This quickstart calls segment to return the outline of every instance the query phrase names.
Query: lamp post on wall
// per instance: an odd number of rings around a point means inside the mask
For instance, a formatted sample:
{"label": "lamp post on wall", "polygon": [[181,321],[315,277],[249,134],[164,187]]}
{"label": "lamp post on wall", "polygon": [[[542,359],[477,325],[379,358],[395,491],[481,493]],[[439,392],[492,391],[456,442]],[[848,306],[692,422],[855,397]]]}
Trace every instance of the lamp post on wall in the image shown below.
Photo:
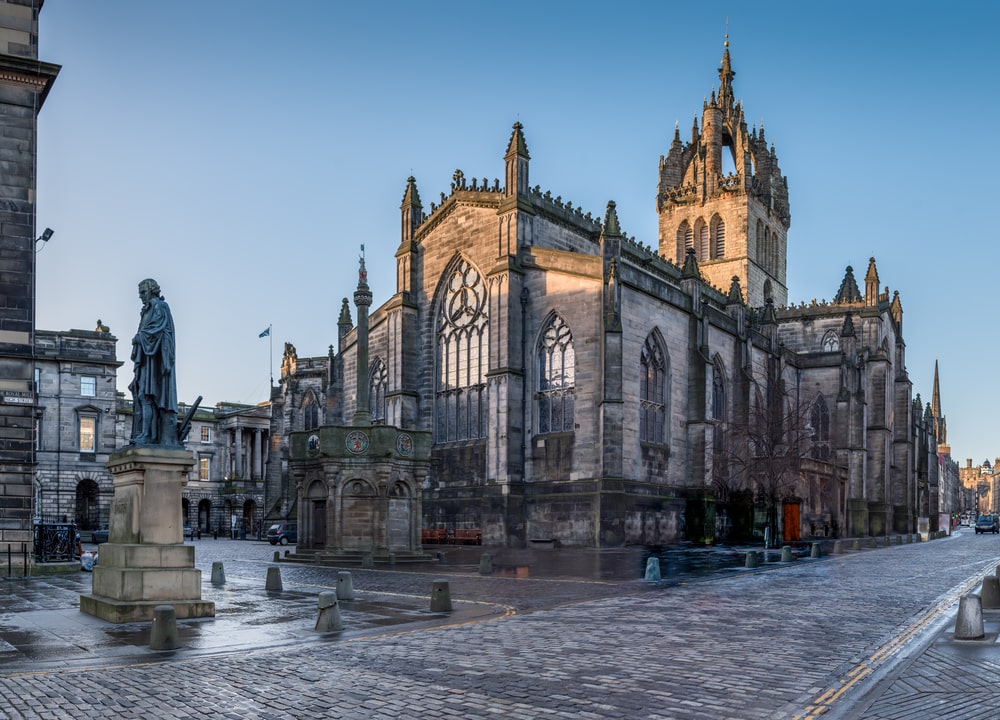
{"label": "lamp post on wall", "polygon": [[[43,249],[54,233],[53,229],[47,227],[39,237],[35,239],[30,249],[31,255],[30,282],[31,290],[30,347],[31,367],[31,404],[32,408],[31,431],[31,449],[30,454],[34,477],[35,491],[33,495],[35,506],[33,517],[36,522],[43,520],[41,509],[41,480],[37,474],[37,452],[39,443],[38,430],[38,401],[39,385],[37,377],[36,352],[36,290],[37,286],[36,275],[37,262],[36,255]],[[41,249],[37,246],[42,243]]]}

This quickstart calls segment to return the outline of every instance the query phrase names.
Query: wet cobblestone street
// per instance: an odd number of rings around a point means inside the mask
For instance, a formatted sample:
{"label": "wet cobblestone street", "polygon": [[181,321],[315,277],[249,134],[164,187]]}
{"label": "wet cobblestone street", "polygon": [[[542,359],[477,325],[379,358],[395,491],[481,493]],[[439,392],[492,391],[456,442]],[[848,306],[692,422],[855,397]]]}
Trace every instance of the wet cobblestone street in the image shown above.
{"label": "wet cobblestone street", "polygon": [[[917,669],[924,650],[938,645],[957,596],[1000,561],[1000,540],[966,533],[928,543],[893,546],[825,558],[767,565],[759,571],[728,570],[653,583],[638,579],[642,552],[603,555],[600,563],[625,563],[631,570],[592,573],[589,577],[542,577],[535,562],[532,577],[480,576],[474,563],[482,547],[447,553],[442,566],[351,571],[359,600],[355,608],[344,602],[345,632],[314,634],[317,593],[336,586],[336,569],[282,563],[283,592],[264,593],[264,578],[275,548],[255,542],[195,541],[206,597],[217,602],[217,618],[179,623],[183,648],[159,654],[144,647],[149,626],[114,627],[80,614],[73,594],[90,589],[85,572],[54,580],[5,581],[0,643],[0,718],[426,718],[804,718],[841,715],[877,707],[878,717],[942,717],[913,711],[912,697],[898,697],[890,680]],[[428,600],[433,579],[447,578],[456,607],[453,613],[429,613]],[[49,639],[46,657],[17,643],[28,624],[36,639]],[[214,589],[208,582],[212,561],[224,561],[228,585]],[[996,642],[983,646],[984,668],[1000,659]],[[549,550],[546,563],[580,553]]]}

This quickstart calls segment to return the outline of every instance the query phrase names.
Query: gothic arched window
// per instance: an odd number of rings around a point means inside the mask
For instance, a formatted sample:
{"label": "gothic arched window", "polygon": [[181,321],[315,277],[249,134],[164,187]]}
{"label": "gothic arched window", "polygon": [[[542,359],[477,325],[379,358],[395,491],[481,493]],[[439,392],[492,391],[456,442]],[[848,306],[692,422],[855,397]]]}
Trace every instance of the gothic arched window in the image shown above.
{"label": "gothic arched window", "polygon": [[435,438],[438,443],[486,437],[485,396],[485,379],[488,368],[489,325],[487,288],[479,271],[464,259],[460,259],[444,274],[444,288],[437,312],[437,361],[435,420]]}
{"label": "gothic arched window", "polygon": [[710,233],[709,228],[703,219],[699,218],[695,224],[695,242],[696,256],[699,261],[704,261],[709,259],[710,255]]}
{"label": "gothic arched window", "polygon": [[830,456],[830,413],[824,398],[821,394],[814,402],[810,410],[809,421],[812,434],[812,458],[827,460]]}
{"label": "gothic arched window", "polygon": [[822,342],[822,348],[824,352],[835,352],[840,350],[840,344],[838,334],[834,330],[830,330],[825,333]]}
{"label": "gothic arched window", "polygon": [[304,430],[311,430],[319,427],[319,404],[314,392],[309,390],[302,401],[301,408]]}
{"label": "gothic arched window", "polygon": [[694,238],[693,231],[689,223],[685,220],[680,225],[677,232],[677,264],[683,265],[685,256],[688,249],[694,249]]}
{"label": "gothic arched window", "polygon": [[575,381],[575,355],[572,336],[569,326],[557,315],[553,315],[544,330],[539,340],[537,354],[538,382],[538,430],[539,434],[569,431],[574,429]]}
{"label": "gothic arched window", "polygon": [[712,218],[712,246],[711,250],[713,259],[725,257],[725,221],[717,215]]}
{"label": "gothic arched window", "polygon": [[376,358],[369,372],[369,410],[372,422],[377,423],[384,423],[386,419],[386,393],[388,382],[388,376],[385,364],[380,358]]}
{"label": "gothic arched window", "polygon": [[653,333],[647,337],[641,354],[640,365],[640,412],[639,433],[640,441],[661,444],[666,443],[666,416],[667,390],[666,386],[668,369],[666,356],[658,339]]}

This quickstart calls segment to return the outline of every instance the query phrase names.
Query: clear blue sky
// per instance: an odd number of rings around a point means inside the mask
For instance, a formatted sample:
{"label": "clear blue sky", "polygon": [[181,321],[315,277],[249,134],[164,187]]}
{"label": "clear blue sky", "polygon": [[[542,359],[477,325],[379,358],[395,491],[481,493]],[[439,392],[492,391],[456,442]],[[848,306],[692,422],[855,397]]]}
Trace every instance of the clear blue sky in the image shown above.
{"label": "clear blue sky", "polygon": [[[376,307],[395,290],[393,254],[399,243],[399,208],[407,176],[414,174],[427,211],[460,167],[467,177],[503,177],[503,155],[513,121],[523,122],[531,159],[531,182],[598,216],[613,198],[625,233],[655,246],[657,165],[679,122],[684,139],[717,79],[727,18],[737,94],[751,123],[763,121],[790,187],[789,296],[794,302],[832,298],[849,263],[861,277],[874,254],[883,285],[901,293],[909,375],[925,402],[930,401],[934,362],[940,360],[942,402],[954,456],[962,463],[1000,456],[990,402],[1000,341],[993,323],[998,244],[995,120],[1000,114],[995,71],[1000,4],[975,2],[624,2],[459,3],[191,0],[161,2],[48,0],[40,16],[40,58],[64,66],[39,118],[38,225],[56,233],[38,256],[38,326],[49,330],[93,329],[99,317],[119,337],[118,357],[126,361],[138,318],[137,282],[156,277],[174,313],[178,336],[178,387],[181,400],[264,402],[287,340],[304,356],[323,355],[334,342],[341,299],[354,291],[359,247],[364,242]],[[273,351],[257,334],[273,324]],[[118,378],[123,391],[132,373],[127,361]]]}

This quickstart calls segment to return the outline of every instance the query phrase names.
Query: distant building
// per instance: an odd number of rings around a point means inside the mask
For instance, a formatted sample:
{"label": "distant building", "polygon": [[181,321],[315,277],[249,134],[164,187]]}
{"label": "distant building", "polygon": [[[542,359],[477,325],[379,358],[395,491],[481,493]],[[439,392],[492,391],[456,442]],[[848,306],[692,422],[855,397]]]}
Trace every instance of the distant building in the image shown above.
{"label": "distant building", "polygon": [[[38,331],[36,335],[37,439],[37,462],[33,490],[34,518],[40,522],[55,522],[65,517],[84,531],[107,526],[115,488],[105,465],[110,455],[130,442],[133,413],[132,401],[116,391],[120,363],[116,355],[117,338],[99,321],[97,330]],[[263,472],[270,422],[270,406],[220,403],[214,408],[196,410],[184,445],[194,453],[195,465],[182,492],[182,518],[193,531],[253,536],[262,530],[264,510]],[[184,419],[191,408],[181,404],[179,416]]]}
{"label": "distant building", "polygon": [[116,435],[117,405],[116,381],[118,369],[121,365],[116,356],[116,337],[109,332],[76,330],[58,332],[39,330],[36,334],[35,384],[37,397],[36,434],[36,464],[33,493],[36,521],[51,524],[65,517],[84,531],[107,525],[110,503],[113,495],[112,478],[106,467],[107,458],[119,447]]}
{"label": "distant building", "polygon": [[356,425],[350,450],[360,459],[398,461],[400,455],[373,437],[427,433],[432,437],[428,472],[419,477],[423,529],[481,532],[483,543],[522,546],[539,539],[586,546],[654,545],[735,537],[789,541],[818,536],[860,536],[915,532],[922,517],[936,530],[941,506],[938,445],[931,416],[925,417],[907,374],[901,298],[882,286],[873,257],[859,285],[852,267],[831,276],[828,300],[789,304],[786,277],[788,231],[791,221],[788,186],[762,125],[749,128],[735,93],[728,42],[715,91],[705,101],[686,143],[676,127],[667,154],[659,158],[658,237],[651,246],[625,234],[613,202],[597,217],[529,181],[530,158],[523,126],[516,122],[505,148],[501,181],[455,173],[449,190],[426,210],[412,176],[403,190],[395,294],[370,313],[355,293],[359,325],[354,328],[347,298],[341,307],[336,346],[324,357],[302,358],[286,343],[279,385],[274,388],[267,505],[269,517],[298,517],[300,547],[329,550],[360,491],[390,507],[392,478],[414,479],[387,465],[383,481],[355,483],[370,467],[341,461],[345,450],[312,443]]}

